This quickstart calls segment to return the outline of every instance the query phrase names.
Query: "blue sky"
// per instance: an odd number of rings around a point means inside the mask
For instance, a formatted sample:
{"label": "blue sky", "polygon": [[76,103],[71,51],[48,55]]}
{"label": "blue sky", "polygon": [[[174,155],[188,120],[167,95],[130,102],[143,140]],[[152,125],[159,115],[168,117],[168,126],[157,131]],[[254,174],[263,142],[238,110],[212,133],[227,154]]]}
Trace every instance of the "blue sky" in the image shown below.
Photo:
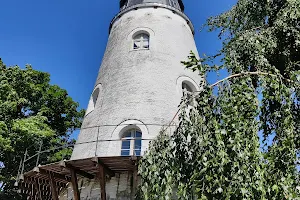
{"label": "blue sky", "polygon": [[[75,101],[79,102],[81,108],[86,108],[91,93],[93,88],[106,45],[108,36],[108,29],[110,21],[118,12],[119,0],[53,0],[49,1],[43,0],[6,0],[1,2],[0,21],[1,26],[0,37],[0,58],[8,65],[17,65],[24,67],[27,63],[32,65],[34,69],[50,73],[52,84],[56,84],[67,90],[69,94]],[[184,0],[186,9],[185,13],[189,16],[195,27],[196,31],[195,38],[199,53],[211,54],[221,47],[221,43],[218,39],[216,33],[209,33],[205,31],[200,32],[200,28],[207,18],[230,9],[237,0],[212,0],[208,1],[198,0]],[[216,77],[210,76],[211,82]]]}

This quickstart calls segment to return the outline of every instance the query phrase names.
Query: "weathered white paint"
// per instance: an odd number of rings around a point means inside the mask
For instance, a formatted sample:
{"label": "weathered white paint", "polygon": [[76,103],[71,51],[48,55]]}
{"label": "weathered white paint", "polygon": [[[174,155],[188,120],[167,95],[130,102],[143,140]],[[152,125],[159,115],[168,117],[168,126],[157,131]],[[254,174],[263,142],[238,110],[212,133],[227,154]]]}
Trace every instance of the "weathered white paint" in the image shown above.
{"label": "weathered white paint", "polygon": [[[143,135],[142,152],[148,148],[148,139],[154,139],[159,133],[163,125],[168,125],[177,111],[182,95],[181,82],[188,82],[195,90],[199,90],[200,76],[186,69],[180,62],[186,60],[191,50],[198,55],[193,35],[193,27],[186,16],[178,10],[162,4],[151,4],[147,3],[123,9],[113,21],[106,50],[96,82],[94,91],[99,88],[100,94],[96,104],[90,103],[76,144],[73,152],[72,159],[81,159],[99,156],[121,156],[121,134],[128,129],[136,127],[141,130]],[[132,172],[124,172],[113,177],[107,181],[106,189],[108,199],[131,199],[132,183],[131,185]],[[100,199],[99,181],[95,180],[80,179],[81,199]],[[133,50],[133,38],[135,33],[146,32],[150,35],[150,50]],[[72,199],[72,187],[62,193],[60,199],[67,200]]]}
{"label": "weathered white paint", "polygon": [[[137,120],[146,126],[149,134],[143,134],[143,139],[148,139],[155,138],[161,129],[161,125],[168,124],[175,114],[182,95],[178,88],[178,81],[182,77],[187,77],[196,87],[200,80],[198,74],[184,68],[180,61],[186,60],[191,50],[197,54],[197,52],[192,31],[186,20],[186,19],[169,9],[161,7],[146,7],[124,13],[121,17],[114,21],[105,53],[97,80],[95,86],[102,85],[101,99],[101,103],[97,103],[94,109],[85,117],[79,137],[71,159],[78,159],[99,156],[120,156],[120,150],[121,142],[108,142],[102,140],[121,139],[114,137],[114,131],[119,124],[128,120]],[[150,36],[150,50],[133,50],[132,38],[135,33],[140,31],[146,31]]]}

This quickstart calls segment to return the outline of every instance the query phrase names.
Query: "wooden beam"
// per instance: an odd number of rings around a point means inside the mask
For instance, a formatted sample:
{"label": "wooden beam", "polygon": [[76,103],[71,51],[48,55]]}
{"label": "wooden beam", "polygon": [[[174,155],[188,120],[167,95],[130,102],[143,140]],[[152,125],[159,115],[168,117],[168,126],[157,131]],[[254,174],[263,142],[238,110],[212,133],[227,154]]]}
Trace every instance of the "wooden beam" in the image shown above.
{"label": "wooden beam", "polygon": [[62,167],[67,168],[71,171],[72,170],[74,171],[75,169],[76,173],[76,174],[80,175],[89,179],[94,179],[94,175],[91,174],[80,169],[76,167],[75,167],[69,163],[65,162],[66,161],[61,161],[59,165]]}
{"label": "wooden beam", "polygon": [[28,197],[27,198],[34,200],[36,200],[35,196],[34,195],[34,191],[33,193],[34,189],[35,191],[34,186],[29,186],[31,187],[24,187],[24,191],[22,191],[22,194],[24,194]]}
{"label": "wooden beam", "polygon": [[101,200],[106,200],[106,177],[104,167],[101,165],[98,166],[99,172],[100,187],[101,191]]}
{"label": "wooden beam", "polygon": [[115,175],[115,173],[104,164],[100,159],[101,158],[95,157],[91,159],[93,160],[92,161],[97,164],[102,166],[104,169],[106,173],[107,174],[111,177],[114,177]]}
{"label": "wooden beam", "polygon": [[[40,183],[39,181],[39,185],[45,187],[49,187],[50,189],[50,182],[51,181],[47,180],[48,182],[43,183],[40,181],[44,181],[42,180],[46,181],[43,179],[39,179]],[[35,180],[31,180],[35,178],[29,179],[27,177],[24,181],[24,183],[28,184],[29,185],[33,185],[34,187],[34,184]],[[66,185],[68,184],[64,183],[58,183],[57,186],[61,188],[66,188]],[[47,176],[46,178],[48,178]]]}
{"label": "wooden beam", "polygon": [[78,187],[78,183],[76,171],[74,169],[70,169],[71,175],[71,180],[73,191],[74,196],[74,200],[80,200],[80,193]]}
{"label": "wooden beam", "polygon": [[138,185],[138,168],[136,165],[133,172],[133,177],[132,192],[132,196],[134,200],[134,196],[135,197]]}
{"label": "wooden beam", "polygon": [[35,186],[35,182],[33,187],[32,185],[32,195],[34,199],[35,200],[37,199],[36,195],[37,197],[37,190]]}
{"label": "wooden beam", "polygon": [[56,183],[54,177],[52,173],[49,174],[50,184],[51,188],[52,200],[59,200],[57,190]]}
{"label": "wooden beam", "polygon": [[35,180],[34,185],[35,187],[36,197],[37,195],[36,199],[41,200],[43,200],[42,197],[39,185],[38,180]]}
{"label": "wooden beam", "polygon": [[47,175],[47,176],[51,173],[55,179],[64,180],[62,181],[70,182],[71,180],[70,178],[60,174],[52,172],[42,169],[38,167],[35,167],[33,170],[33,172],[38,173],[45,175]]}

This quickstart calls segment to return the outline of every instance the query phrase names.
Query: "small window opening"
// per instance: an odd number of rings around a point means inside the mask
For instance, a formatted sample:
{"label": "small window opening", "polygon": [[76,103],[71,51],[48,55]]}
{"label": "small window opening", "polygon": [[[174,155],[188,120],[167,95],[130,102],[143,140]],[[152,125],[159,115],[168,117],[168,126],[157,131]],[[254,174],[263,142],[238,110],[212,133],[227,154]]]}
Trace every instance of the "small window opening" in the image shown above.
{"label": "small window opening", "polygon": [[182,82],[182,89],[183,95],[187,95],[188,104],[191,105],[192,105],[192,98],[191,100],[192,96],[192,93],[196,91],[193,89],[192,88],[188,83],[184,82]]}
{"label": "small window opening", "polygon": [[142,136],[142,132],[137,129],[132,129],[130,130],[125,132],[122,137],[122,141],[121,156],[130,156],[132,155],[137,156],[141,156],[141,152]]}
{"label": "small window opening", "polygon": [[192,89],[187,83],[183,82],[182,85],[183,93],[185,90],[192,93],[194,91]]}
{"label": "small window opening", "polygon": [[93,92],[92,96],[94,109],[96,106],[99,95],[99,88],[98,88]]}
{"label": "small window opening", "polygon": [[122,9],[126,8],[127,4],[128,4],[128,0],[121,0],[120,3],[120,9]]}
{"label": "small window opening", "polygon": [[99,87],[102,85],[97,86],[97,88],[95,88],[90,98],[88,106],[86,111],[86,115],[90,113],[94,110],[96,106],[98,101],[99,101],[100,97],[100,93],[101,87]]}
{"label": "small window opening", "polygon": [[137,50],[140,49],[149,49],[149,35],[145,33],[140,33],[142,34],[137,34],[139,35],[135,36],[133,40],[134,40],[133,45],[133,49]]}
{"label": "small window opening", "polygon": [[176,8],[179,8],[178,2],[175,0],[169,0],[169,5]]}

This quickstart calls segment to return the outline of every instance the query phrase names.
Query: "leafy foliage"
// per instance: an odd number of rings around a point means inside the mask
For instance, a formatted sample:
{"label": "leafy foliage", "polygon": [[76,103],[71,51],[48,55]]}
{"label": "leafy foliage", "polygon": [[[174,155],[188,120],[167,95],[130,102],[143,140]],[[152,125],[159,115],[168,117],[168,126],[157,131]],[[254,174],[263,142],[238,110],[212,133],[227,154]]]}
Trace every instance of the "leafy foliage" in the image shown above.
{"label": "leafy foliage", "polygon": [[[223,40],[223,47],[216,55],[199,59],[193,54],[189,55],[189,60],[183,63],[186,67],[194,71],[199,71],[204,78],[201,91],[185,95],[180,106],[179,126],[172,136],[166,136],[163,131],[160,136],[152,145],[140,163],[139,172],[143,180],[140,187],[141,199],[172,199],[174,194],[178,199],[300,199],[300,191],[299,172],[296,167],[299,165],[300,115],[300,0],[239,0],[232,9],[218,16],[210,18],[207,22],[210,31],[220,31],[219,37]],[[222,69],[227,71],[229,76],[224,79],[213,84],[209,84],[205,79],[207,72],[218,72]],[[211,65],[218,56],[222,57],[222,66]],[[259,134],[264,140],[260,142]]]}
{"label": "leafy foliage", "polygon": [[[55,85],[50,85],[50,75],[46,73],[34,70],[31,66],[27,65],[26,69],[22,69],[17,66],[13,67],[6,67],[0,58],[0,161],[1,165],[0,172],[0,182],[2,185],[0,192],[0,199],[21,199],[23,198],[14,192],[13,184],[16,180],[20,163],[24,156],[26,148],[28,157],[36,154],[42,142],[42,150],[50,150],[63,145],[74,143],[70,138],[70,133],[80,127],[84,112],[83,110],[78,110],[78,103],[74,102],[68,95],[66,91]],[[51,161],[55,161],[62,158],[62,153],[67,159],[71,152],[68,148],[61,151],[50,151],[46,154],[42,154],[40,158],[40,163],[46,163]],[[36,159],[27,161],[25,170],[31,170],[35,165]]]}

